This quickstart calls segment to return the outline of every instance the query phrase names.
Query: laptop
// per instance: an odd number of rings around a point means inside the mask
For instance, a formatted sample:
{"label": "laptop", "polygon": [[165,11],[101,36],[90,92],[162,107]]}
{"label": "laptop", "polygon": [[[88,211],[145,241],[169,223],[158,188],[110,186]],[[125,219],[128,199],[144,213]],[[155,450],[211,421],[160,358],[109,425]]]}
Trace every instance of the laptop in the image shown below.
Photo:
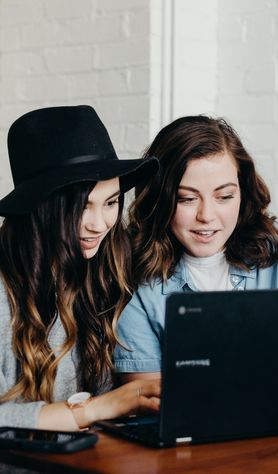
{"label": "laptop", "polygon": [[172,446],[182,443],[198,443],[275,435],[278,435],[278,290],[249,290],[251,291],[202,292],[172,293],[167,300],[162,365],[162,388],[160,413],[158,417],[130,417],[97,423],[105,430],[148,445],[161,447]]}

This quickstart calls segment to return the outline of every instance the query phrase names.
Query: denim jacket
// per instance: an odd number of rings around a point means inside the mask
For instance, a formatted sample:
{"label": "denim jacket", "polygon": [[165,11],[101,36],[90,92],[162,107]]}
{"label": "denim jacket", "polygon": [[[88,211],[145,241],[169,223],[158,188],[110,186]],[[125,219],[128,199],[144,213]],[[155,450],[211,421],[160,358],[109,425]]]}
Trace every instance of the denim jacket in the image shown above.
{"label": "denim jacket", "polygon": [[[123,348],[118,345],[115,350],[114,357],[115,368],[119,372],[156,372],[161,370],[161,352],[164,328],[165,308],[166,298],[170,293],[178,291],[198,291],[190,278],[186,265],[182,258],[176,268],[175,273],[166,282],[156,281],[151,285],[142,285],[134,294],[132,298],[124,310],[118,322],[118,335],[120,340],[126,348],[131,349],[130,351]],[[273,289],[278,288],[278,265],[277,263],[270,267],[261,269],[254,268],[249,271],[230,266],[230,278],[234,290]]]}

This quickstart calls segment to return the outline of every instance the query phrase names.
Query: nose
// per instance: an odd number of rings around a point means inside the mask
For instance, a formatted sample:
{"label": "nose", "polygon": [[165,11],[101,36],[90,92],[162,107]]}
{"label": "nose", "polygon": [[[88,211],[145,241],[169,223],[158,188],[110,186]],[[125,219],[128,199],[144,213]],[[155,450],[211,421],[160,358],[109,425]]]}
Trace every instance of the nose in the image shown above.
{"label": "nose", "polygon": [[98,210],[96,209],[92,210],[87,211],[86,216],[84,220],[84,224],[87,230],[91,231],[92,232],[101,233],[106,231],[107,230],[107,226],[103,213],[101,209]]}
{"label": "nose", "polygon": [[214,208],[213,203],[208,200],[204,200],[199,204],[197,212],[197,220],[201,222],[208,223],[212,222],[215,218],[215,212]]}

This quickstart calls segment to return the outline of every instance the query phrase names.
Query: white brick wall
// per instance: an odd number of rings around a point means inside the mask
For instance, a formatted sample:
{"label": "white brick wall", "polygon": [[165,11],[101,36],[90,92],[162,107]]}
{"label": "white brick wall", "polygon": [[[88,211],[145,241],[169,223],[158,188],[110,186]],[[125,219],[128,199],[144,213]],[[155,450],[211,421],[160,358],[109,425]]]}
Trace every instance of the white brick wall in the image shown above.
{"label": "white brick wall", "polygon": [[277,130],[278,119],[277,112],[277,95],[278,91],[277,72],[278,61],[277,50],[278,45],[277,26],[278,13],[276,0],[220,0],[218,12],[218,60],[219,90],[215,110],[217,114],[222,115],[229,119],[235,127],[239,131],[244,143],[256,162],[259,170],[270,188],[273,199],[272,210],[278,214],[278,193],[277,186],[278,168],[277,163],[278,153]]}
{"label": "white brick wall", "polygon": [[176,0],[175,5],[174,20],[175,24],[174,33],[174,47],[175,51],[174,66],[174,93],[173,118],[178,116],[214,112],[217,90],[217,32],[218,0]]}
{"label": "white brick wall", "polygon": [[89,103],[95,107],[108,128],[120,158],[137,157],[162,125],[181,115],[208,113],[224,116],[238,129],[247,147],[254,157],[273,194],[273,208],[278,214],[278,192],[276,184],[278,172],[277,116],[278,106],[277,86],[278,47],[277,23],[278,17],[277,0],[0,0],[0,197],[8,192],[12,186],[7,156],[6,143],[7,129],[14,119],[33,108],[50,105]]}
{"label": "white brick wall", "polygon": [[277,33],[278,7],[278,0],[174,0],[174,44],[175,56],[174,60],[173,97],[172,118],[190,114],[207,113],[227,118],[238,131],[246,147],[254,158],[258,168],[270,188],[272,196],[272,210],[278,215],[278,189],[277,185],[278,169],[278,143],[277,139],[278,111],[278,37]]}
{"label": "white brick wall", "polygon": [[138,157],[148,142],[149,104],[149,25],[150,3],[146,0],[0,0],[0,197],[6,194],[12,187],[6,148],[6,138],[8,127],[20,115],[34,108],[54,105],[87,103],[94,106],[107,127],[119,156],[123,158]]}

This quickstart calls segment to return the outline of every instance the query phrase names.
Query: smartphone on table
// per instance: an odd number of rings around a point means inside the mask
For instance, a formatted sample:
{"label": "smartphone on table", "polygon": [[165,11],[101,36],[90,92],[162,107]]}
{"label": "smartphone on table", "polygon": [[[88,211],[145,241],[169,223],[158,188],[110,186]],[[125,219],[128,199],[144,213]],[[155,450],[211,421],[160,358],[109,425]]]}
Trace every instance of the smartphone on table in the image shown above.
{"label": "smartphone on table", "polygon": [[97,442],[98,438],[96,434],[90,431],[71,432],[61,431],[55,431],[35,429],[30,429],[10,427],[0,427],[0,449],[10,449],[34,451],[60,453],[68,453],[84,449],[94,445]]}

